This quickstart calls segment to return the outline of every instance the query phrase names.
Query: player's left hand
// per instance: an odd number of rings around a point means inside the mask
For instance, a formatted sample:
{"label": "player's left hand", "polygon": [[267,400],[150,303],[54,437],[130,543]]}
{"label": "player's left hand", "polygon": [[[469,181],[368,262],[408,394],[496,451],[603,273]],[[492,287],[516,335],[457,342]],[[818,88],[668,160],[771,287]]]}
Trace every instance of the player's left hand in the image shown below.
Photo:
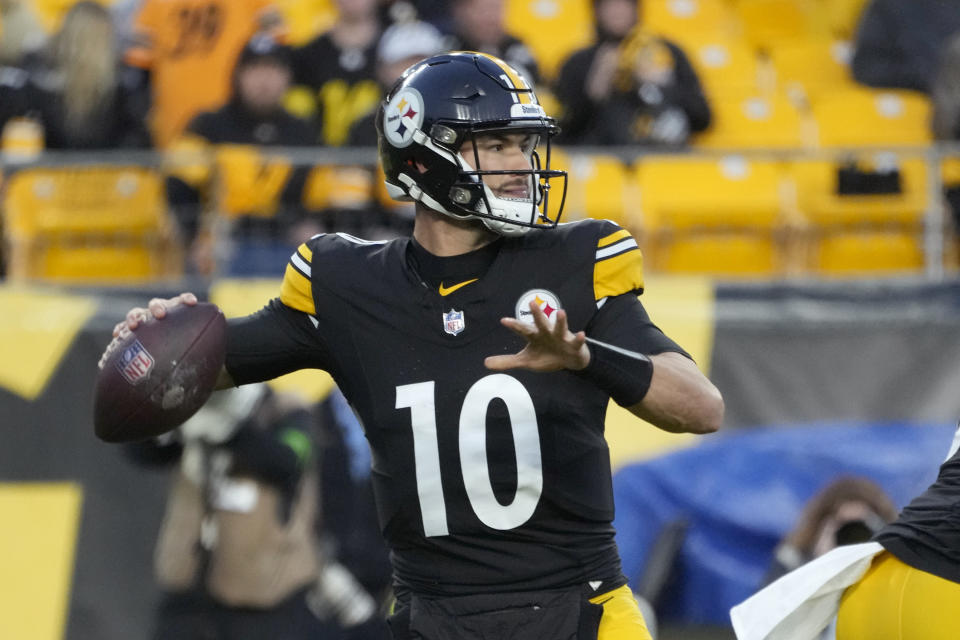
{"label": "player's left hand", "polygon": [[533,325],[511,317],[501,318],[502,324],[527,340],[527,345],[517,354],[492,356],[485,358],[485,366],[492,370],[505,370],[521,368],[537,371],[554,371],[562,369],[580,370],[586,367],[590,359],[590,353],[584,332],[572,333],[568,327],[566,313],[559,309],[552,324],[537,304],[531,300],[529,307],[534,321]]}

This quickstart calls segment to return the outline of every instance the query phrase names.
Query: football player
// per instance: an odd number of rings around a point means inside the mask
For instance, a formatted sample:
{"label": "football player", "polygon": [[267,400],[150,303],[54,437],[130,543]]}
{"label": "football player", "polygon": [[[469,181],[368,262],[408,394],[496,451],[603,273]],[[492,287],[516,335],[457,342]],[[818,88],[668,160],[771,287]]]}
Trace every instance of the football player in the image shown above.
{"label": "football player", "polygon": [[[654,326],[637,297],[643,290],[642,255],[629,232],[608,221],[588,220],[558,225],[566,173],[550,168],[550,140],[557,128],[523,78],[503,61],[485,54],[458,52],[433,57],[410,67],[386,97],[377,118],[380,157],[392,197],[417,203],[413,237],[373,243],[342,234],[318,235],[301,246],[291,258],[278,296],[257,314],[229,321],[223,385],[243,385],[307,367],[329,370],[359,416],[372,451],[372,474],[381,528],[391,549],[397,604],[390,623],[396,637],[440,639],[507,638],[650,639],[622,572],[614,539],[611,470],[603,430],[609,398],[668,432],[709,433],[720,427],[723,398],[680,347]],[[161,318],[173,304],[195,304],[195,295],[186,294],[131,310],[115,334],[124,335],[150,314]]]}
{"label": "football player", "polygon": [[839,547],[791,571],[732,609],[731,617],[738,640],[816,640],[822,637],[834,637],[838,640],[951,640],[957,637],[957,613],[960,607],[960,432],[959,426],[946,459],[940,467],[937,479],[925,492],[911,501],[894,521],[881,528],[869,542]]}

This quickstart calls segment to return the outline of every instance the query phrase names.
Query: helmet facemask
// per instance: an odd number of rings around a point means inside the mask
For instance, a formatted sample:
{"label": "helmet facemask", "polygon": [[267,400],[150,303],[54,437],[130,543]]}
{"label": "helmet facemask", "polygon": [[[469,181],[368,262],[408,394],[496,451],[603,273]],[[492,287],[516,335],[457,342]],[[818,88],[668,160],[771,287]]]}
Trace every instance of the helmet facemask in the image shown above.
{"label": "helmet facemask", "polygon": [[[546,144],[546,166],[541,166],[541,159],[536,149],[541,138],[549,136],[538,130],[508,129],[470,131],[468,139],[470,143],[469,160],[459,150],[455,155],[459,168],[458,180],[450,189],[450,200],[457,208],[457,214],[480,219],[487,228],[501,235],[512,236],[526,234],[531,228],[554,228],[558,222],[566,192],[566,176],[564,172],[549,169],[549,139]],[[530,162],[527,169],[485,169],[480,157],[480,143],[485,136],[511,136],[525,134],[527,139],[523,144],[523,152]],[[559,193],[560,205],[552,217],[550,208],[551,179],[563,178],[563,190]],[[515,187],[522,184],[526,187],[524,196],[512,196],[500,193],[505,187]],[[498,176],[506,176],[502,181]]]}

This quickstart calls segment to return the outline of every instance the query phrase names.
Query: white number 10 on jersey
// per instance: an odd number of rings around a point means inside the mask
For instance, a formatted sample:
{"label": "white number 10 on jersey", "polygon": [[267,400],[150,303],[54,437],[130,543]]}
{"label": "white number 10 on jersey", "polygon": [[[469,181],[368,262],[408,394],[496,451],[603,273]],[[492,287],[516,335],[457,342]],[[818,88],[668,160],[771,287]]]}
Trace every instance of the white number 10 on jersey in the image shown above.
{"label": "white number 10 on jersey", "polygon": [[[462,476],[471,507],[481,522],[494,529],[505,530],[520,526],[532,516],[539,502],[543,486],[542,462],[536,415],[532,399],[526,389],[517,379],[505,374],[491,374],[477,381],[467,392],[461,410],[459,422],[459,447]],[[397,386],[396,409],[410,408],[411,413],[417,486],[425,536],[448,535],[447,515],[441,480],[435,404],[435,381]],[[489,404],[496,397],[503,401],[508,410],[515,449],[517,472],[517,489],[511,504],[503,505],[497,499],[490,481],[486,437],[486,417]]]}

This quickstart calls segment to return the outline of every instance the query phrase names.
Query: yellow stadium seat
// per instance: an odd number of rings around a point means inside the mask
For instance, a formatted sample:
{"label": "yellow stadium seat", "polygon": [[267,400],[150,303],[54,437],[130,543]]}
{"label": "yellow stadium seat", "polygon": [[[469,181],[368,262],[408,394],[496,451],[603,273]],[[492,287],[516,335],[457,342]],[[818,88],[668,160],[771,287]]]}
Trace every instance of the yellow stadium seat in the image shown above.
{"label": "yellow stadium seat", "polygon": [[892,154],[884,153],[871,156],[866,154],[856,165],[864,171],[898,170],[900,174],[900,192],[887,194],[838,194],[838,163],[824,160],[801,160],[794,163],[791,168],[797,186],[799,210],[811,224],[819,226],[853,226],[871,224],[920,225],[928,205],[927,180],[928,175],[925,161],[920,158],[901,159]]}
{"label": "yellow stadium seat", "polygon": [[852,40],[856,33],[860,18],[868,0],[816,0],[819,10],[823,16],[832,35],[838,38]]}
{"label": "yellow stadium seat", "polygon": [[162,177],[158,172],[140,167],[85,167],[58,169],[28,169],[19,171],[10,176],[4,199],[4,226],[10,248],[9,271],[11,278],[95,282],[133,282],[178,275],[180,271],[180,253],[173,224],[166,211]]}
{"label": "yellow stadium seat", "polygon": [[745,38],[751,45],[759,50],[768,52],[786,42],[826,36],[826,24],[819,20],[813,0],[737,0],[736,11],[743,29]]}
{"label": "yellow stadium seat", "polygon": [[852,87],[854,83],[849,65],[852,54],[852,47],[848,42],[835,40],[817,39],[786,43],[770,50],[770,61],[772,65],[777,87],[797,104],[810,104],[826,92]]}
{"label": "yellow stadium seat", "polygon": [[826,93],[813,103],[812,108],[818,131],[819,145],[847,147],[861,145],[913,145],[926,144],[931,141],[929,100],[920,93],[905,91],[887,91],[862,88],[849,88]]}
{"label": "yellow stadium seat", "polygon": [[645,225],[649,228],[773,228],[782,223],[785,212],[789,210],[789,191],[786,184],[787,177],[779,164],[771,161],[752,161],[740,156],[728,156],[720,159],[676,157],[653,157],[645,159],[638,165],[637,178],[640,189],[640,202]]}
{"label": "yellow stadium seat", "polygon": [[[563,219],[567,221],[584,218],[608,219],[626,227],[630,226],[628,206],[634,199],[629,197],[630,189],[634,184],[628,178],[627,168],[619,158],[610,156],[579,154],[575,153],[567,154],[562,151],[554,150],[551,159],[551,167],[566,170],[568,174],[568,184]],[[550,193],[551,199],[559,197],[560,192]],[[562,188],[558,181],[557,186]]]}
{"label": "yellow stadium seat", "polygon": [[297,46],[304,44],[329,28],[336,20],[338,11],[336,4],[333,0],[277,0],[276,4],[284,18],[288,30],[290,44]]}
{"label": "yellow stadium seat", "polygon": [[684,46],[689,46],[703,40],[722,39],[735,35],[737,30],[736,20],[726,0],[641,0],[639,3],[642,26],[651,32],[675,41]]}
{"label": "yellow stadium seat", "polygon": [[657,157],[644,159],[637,170],[645,243],[653,268],[676,272],[698,272],[731,275],[771,275],[787,267],[781,245],[791,216],[790,192],[785,174],[778,163],[767,161],[751,161],[742,157],[730,156],[720,159]]}
{"label": "yellow stadium seat", "polygon": [[960,156],[955,157],[948,157],[943,160],[942,167],[942,179],[946,187],[960,187]]}
{"label": "yellow stadium seat", "polygon": [[563,61],[575,50],[590,44],[594,38],[592,1],[588,0],[509,0],[506,4],[505,26],[507,31],[523,40],[531,49],[545,80],[553,80]]}
{"label": "yellow stadium seat", "polygon": [[712,102],[712,122],[709,128],[695,137],[693,141],[696,147],[729,149],[746,148],[799,148],[808,144],[808,125],[800,111],[786,96],[777,93],[767,96],[752,94],[738,96],[733,94],[722,95]]}
{"label": "yellow stadium seat", "polygon": [[769,231],[727,231],[707,234],[694,232],[683,234],[671,241],[655,240],[647,250],[652,270],[678,274],[706,274],[731,277],[744,276],[770,276],[781,272],[785,267],[777,234]]}
{"label": "yellow stadium seat", "polygon": [[711,102],[727,94],[740,95],[757,91],[760,84],[760,69],[757,56],[752,49],[739,39],[727,37],[702,38],[691,42],[684,48]]}
{"label": "yellow stadium seat", "polygon": [[810,268],[819,275],[832,276],[876,276],[898,274],[920,273],[924,267],[923,237],[919,231],[909,232],[866,229],[862,230],[825,233],[814,243]]}

